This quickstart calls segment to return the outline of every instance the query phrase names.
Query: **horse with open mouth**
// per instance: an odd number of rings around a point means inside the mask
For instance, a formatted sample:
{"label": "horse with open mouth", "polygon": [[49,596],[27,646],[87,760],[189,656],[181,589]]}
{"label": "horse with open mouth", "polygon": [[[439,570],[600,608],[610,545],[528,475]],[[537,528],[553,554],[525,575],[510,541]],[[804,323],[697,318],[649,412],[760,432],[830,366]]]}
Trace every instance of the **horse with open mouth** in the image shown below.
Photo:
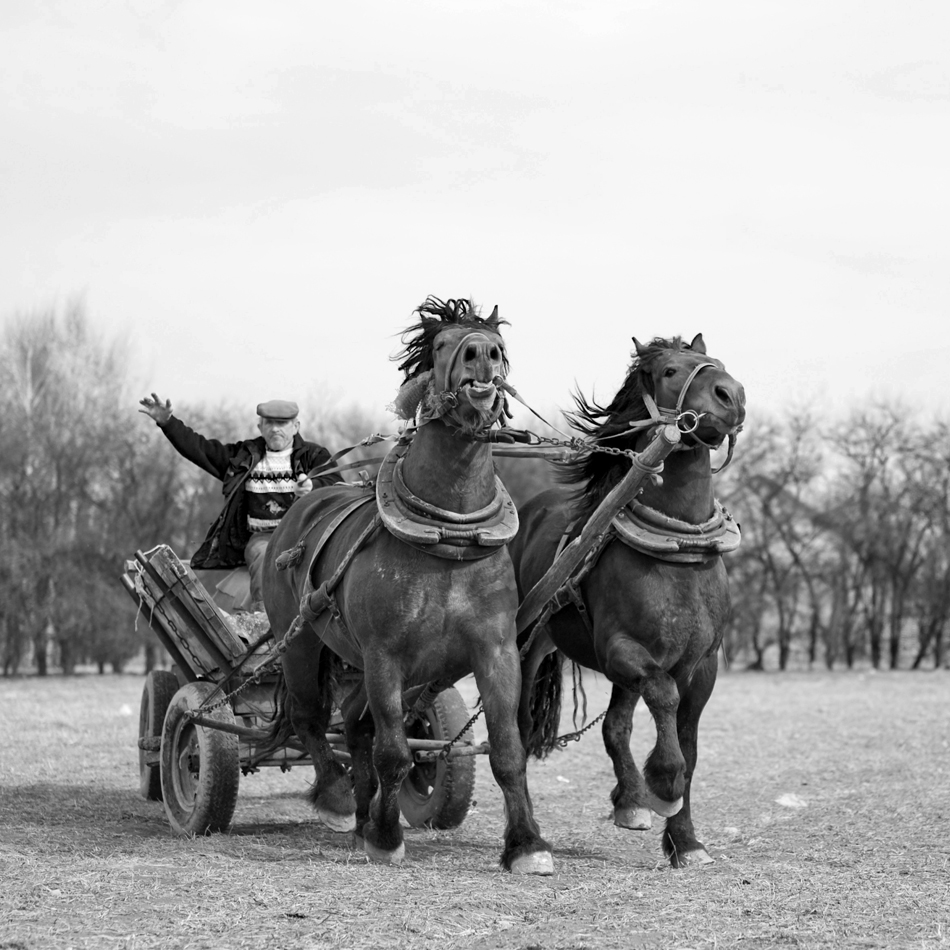
{"label": "horse with open mouth", "polygon": [[[284,637],[282,710],[311,755],[317,775],[311,798],[322,820],[337,830],[354,829],[371,859],[397,864],[405,855],[397,793],[413,762],[406,736],[406,723],[422,701],[473,672],[488,725],[491,770],[504,795],[507,822],[501,864],[515,873],[553,874],[551,847],[541,838],[528,794],[525,753],[516,724],[521,675],[514,620],[518,608],[517,587],[506,545],[517,531],[517,513],[493,467],[491,448],[485,437],[495,423],[504,424],[505,396],[500,386],[509,369],[497,308],[484,320],[470,301],[429,298],[418,309],[419,321],[404,332],[401,369],[406,376],[393,407],[402,419],[413,420],[382,466],[374,488],[345,485],[319,489],[295,503],[280,524],[269,547],[264,576],[264,599],[272,630],[295,632]],[[334,674],[341,660],[363,672],[359,684],[342,702],[346,740],[352,763],[352,781],[332,755],[325,734],[334,698]]]}
{"label": "horse with open mouth", "polygon": [[[652,811],[667,819],[662,848],[675,867],[712,860],[696,837],[691,817],[690,789],[697,758],[697,723],[717,679],[717,652],[730,611],[728,581],[721,555],[738,546],[738,527],[714,498],[710,452],[729,439],[729,457],[745,416],[745,390],[707,353],[701,334],[688,344],[678,338],[639,344],[626,379],[612,401],[604,407],[577,395],[571,422],[600,448],[566,464],[565,480],[574,491],[557,488],[539,494],[520,509],[520,532],[510,547],[522,598],[539,582],[568,542],[577,537],[605,497],[631,468],[631,453],[642,451],[659,426],[677,425],[683,436],[664,463],[662,476],[650,479],[638,496],[618,512],[577,572],[562,586],[530,634],[525,649],[519,723],[529,754],[543,756],[555,748],[560,707],[562,657],[602,673],[614,684],[602,732],[618,783],[611,794],[615,824],[632,829],[649,829]],[[656,722],[657,740],[641,776],[630,751],[633,710],[642,696]]]}

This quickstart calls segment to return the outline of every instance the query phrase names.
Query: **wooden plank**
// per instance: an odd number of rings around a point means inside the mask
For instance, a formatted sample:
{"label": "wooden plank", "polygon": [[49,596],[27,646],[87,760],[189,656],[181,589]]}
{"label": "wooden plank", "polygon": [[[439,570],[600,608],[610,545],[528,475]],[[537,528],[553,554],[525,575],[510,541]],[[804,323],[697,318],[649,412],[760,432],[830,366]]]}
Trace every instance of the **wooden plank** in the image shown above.
{"label": "wooden plank", "polygon": [[215,651],[225,659],[229,672],[246,651],[248,646],[230,627],[222,611],[217,606],[189,566],[184,565],[168,545],[162,545],[153,552],[149,561],[168,586],[169,591],[184,607],[195,621]]}
{"label": "wooden plank", "polygon": [[649,444],[637,457],[621,481],[611,490],[588,520],[579,536],[564,549],[548,570],[529,592],[520,606],[517,616],[517,630],[519,634],[530,626],[558,590],[592,549],[599,536],[605,532],[616,514],[636,496],[652,469],[660,465],[680,441],[680,433],[675,425],[663,425]]}
{"label": "wooden plank", "polygon": [[147,586],[155,603],[155,607],[164,614],[164,620],[187,664],[196,672],[214,679],[230,674],[231,668],[226,658],[201,628],[185,607],[180,596],[181,587],[174,582],[170,585],[166,576],[162,573],[160,560],[156,565],[155,550],[147,556],[142,556],[140,562],[144,568],[143,581]]}
{"label": "wooden plank", "polygon": [[140,606],[142,614],[187,681],[192,682],[198,679],[203,670],[194,666],[182,651],[183,646],[171,628],[161,599],[157,599],[147,576],[131,567],[127,567],[126,573],[122,579],[125,587]]}

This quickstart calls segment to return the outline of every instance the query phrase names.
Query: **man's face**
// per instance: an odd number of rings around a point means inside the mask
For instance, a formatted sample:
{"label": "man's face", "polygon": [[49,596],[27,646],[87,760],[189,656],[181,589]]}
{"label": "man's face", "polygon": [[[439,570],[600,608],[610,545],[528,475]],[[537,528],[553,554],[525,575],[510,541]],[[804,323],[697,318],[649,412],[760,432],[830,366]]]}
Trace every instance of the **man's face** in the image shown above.
{"label": "man's face", "polygon": [[299,419],[273,419],[260,417],[258,427],[265,440],[267,448],[272,451],[282,451],[291,445],[295,434],[299,428]]}

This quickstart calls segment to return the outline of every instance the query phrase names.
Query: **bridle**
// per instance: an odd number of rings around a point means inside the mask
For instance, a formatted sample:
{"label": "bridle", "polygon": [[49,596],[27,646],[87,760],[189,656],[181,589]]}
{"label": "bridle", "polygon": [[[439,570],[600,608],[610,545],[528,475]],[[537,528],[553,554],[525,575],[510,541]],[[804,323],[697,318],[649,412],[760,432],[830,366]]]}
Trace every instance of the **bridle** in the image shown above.
{"label": "bridle", "polygon": [[[682,408],[690,385],[704,368],[722,368],[715,363],[707,361],[696,365],[690,373],[678,396],[676,406],[672,409],[659,407],[651,395],[644,392],[642,398],[649,415],[648,419],[628,422],[627,430],[646,429],[665,424],[674,424],[682,434],[691,436],[693,442],[714,451],[721,445],[707,442],[700,438],[696,433],[702,418],[708,414]],[[712,474],[720,473],[731,461],[734,453],[737,436],[742,429],[742,425],[736,425],[725,434],[728,440],[727,458],[719,467],[712,470]],[[693,446],[681,442],[675,450],[687,450]]]}
{"label": "bridle", "polygon": [[497,342],[502,354],[502,365],[507,367],[507,357],[504,344],[500,337],[493,341],[481,330],[475,330],[462,337],[453,350],[445,370],[444,379],[440,381],[442,385],[442,394],[449,392],[456,396],[460,390],[460,386],[453,391],[449,391],[449,381],[462,348],[476,337],[489,342]]}
{"label": "bridle", "polygon": [[464,335],[455,346],[446,364],[442,380],[436,380],[435,392],[430,394],[427,400],[431,406],[437,407],[435,412],[427,414],[426,421],[439,417],[443,417],[459,406],[462,383],[454,389],[449,389],[451,377],[463,348],[475,339],[483,340],[498,345],[502,355],[502,375],[494,376],[492,382],[499,391],[501,406],[498,415],[481,428],[490,428],[499,418],[503,421],[507,411],[507,400],[504,394],[505,390],[502,385],[507,371],[507,358],[504,343],[500,338],[491,338],[481,330],[475,330]]}

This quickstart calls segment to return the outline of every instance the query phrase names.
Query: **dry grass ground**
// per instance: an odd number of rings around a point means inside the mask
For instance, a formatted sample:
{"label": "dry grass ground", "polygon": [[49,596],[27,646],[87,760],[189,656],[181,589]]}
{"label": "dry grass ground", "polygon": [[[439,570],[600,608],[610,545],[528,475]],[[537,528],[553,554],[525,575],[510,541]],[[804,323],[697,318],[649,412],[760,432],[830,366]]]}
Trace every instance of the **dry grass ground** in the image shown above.
{"label": "dry grass ground", "polygon": [[[170,836],[162,807],[137,797],[136,741],[141,676],[0,680],[0,949],[58,948],[436,948],[510,948],[544,950],[575,948],[946,947],[950,930],[950,674],[942,673],[723,675],[703,720],[693,808],[697,827],[716,863],[700,870],[672,871],[660,855],[658,832],[623,832],[609,821],[610,768],[596,731],[544,763],[532,763],[529,777],[541,829],[554,845],[557,875],[547,879],[519,879],[499,871],[502,800],[484,758],[478,759],[477,805],[459,830],[407,833],[408,860],[398,870],[373,866],[341,836],[322,830],[302,800],[309,773],[271,771],[243,779],[233,832],[189,841]],[[605,684],[588,681],[591,714],[605,708]],[[650,743],[650,719],[641,713],[635,746],[641,757]]]}

